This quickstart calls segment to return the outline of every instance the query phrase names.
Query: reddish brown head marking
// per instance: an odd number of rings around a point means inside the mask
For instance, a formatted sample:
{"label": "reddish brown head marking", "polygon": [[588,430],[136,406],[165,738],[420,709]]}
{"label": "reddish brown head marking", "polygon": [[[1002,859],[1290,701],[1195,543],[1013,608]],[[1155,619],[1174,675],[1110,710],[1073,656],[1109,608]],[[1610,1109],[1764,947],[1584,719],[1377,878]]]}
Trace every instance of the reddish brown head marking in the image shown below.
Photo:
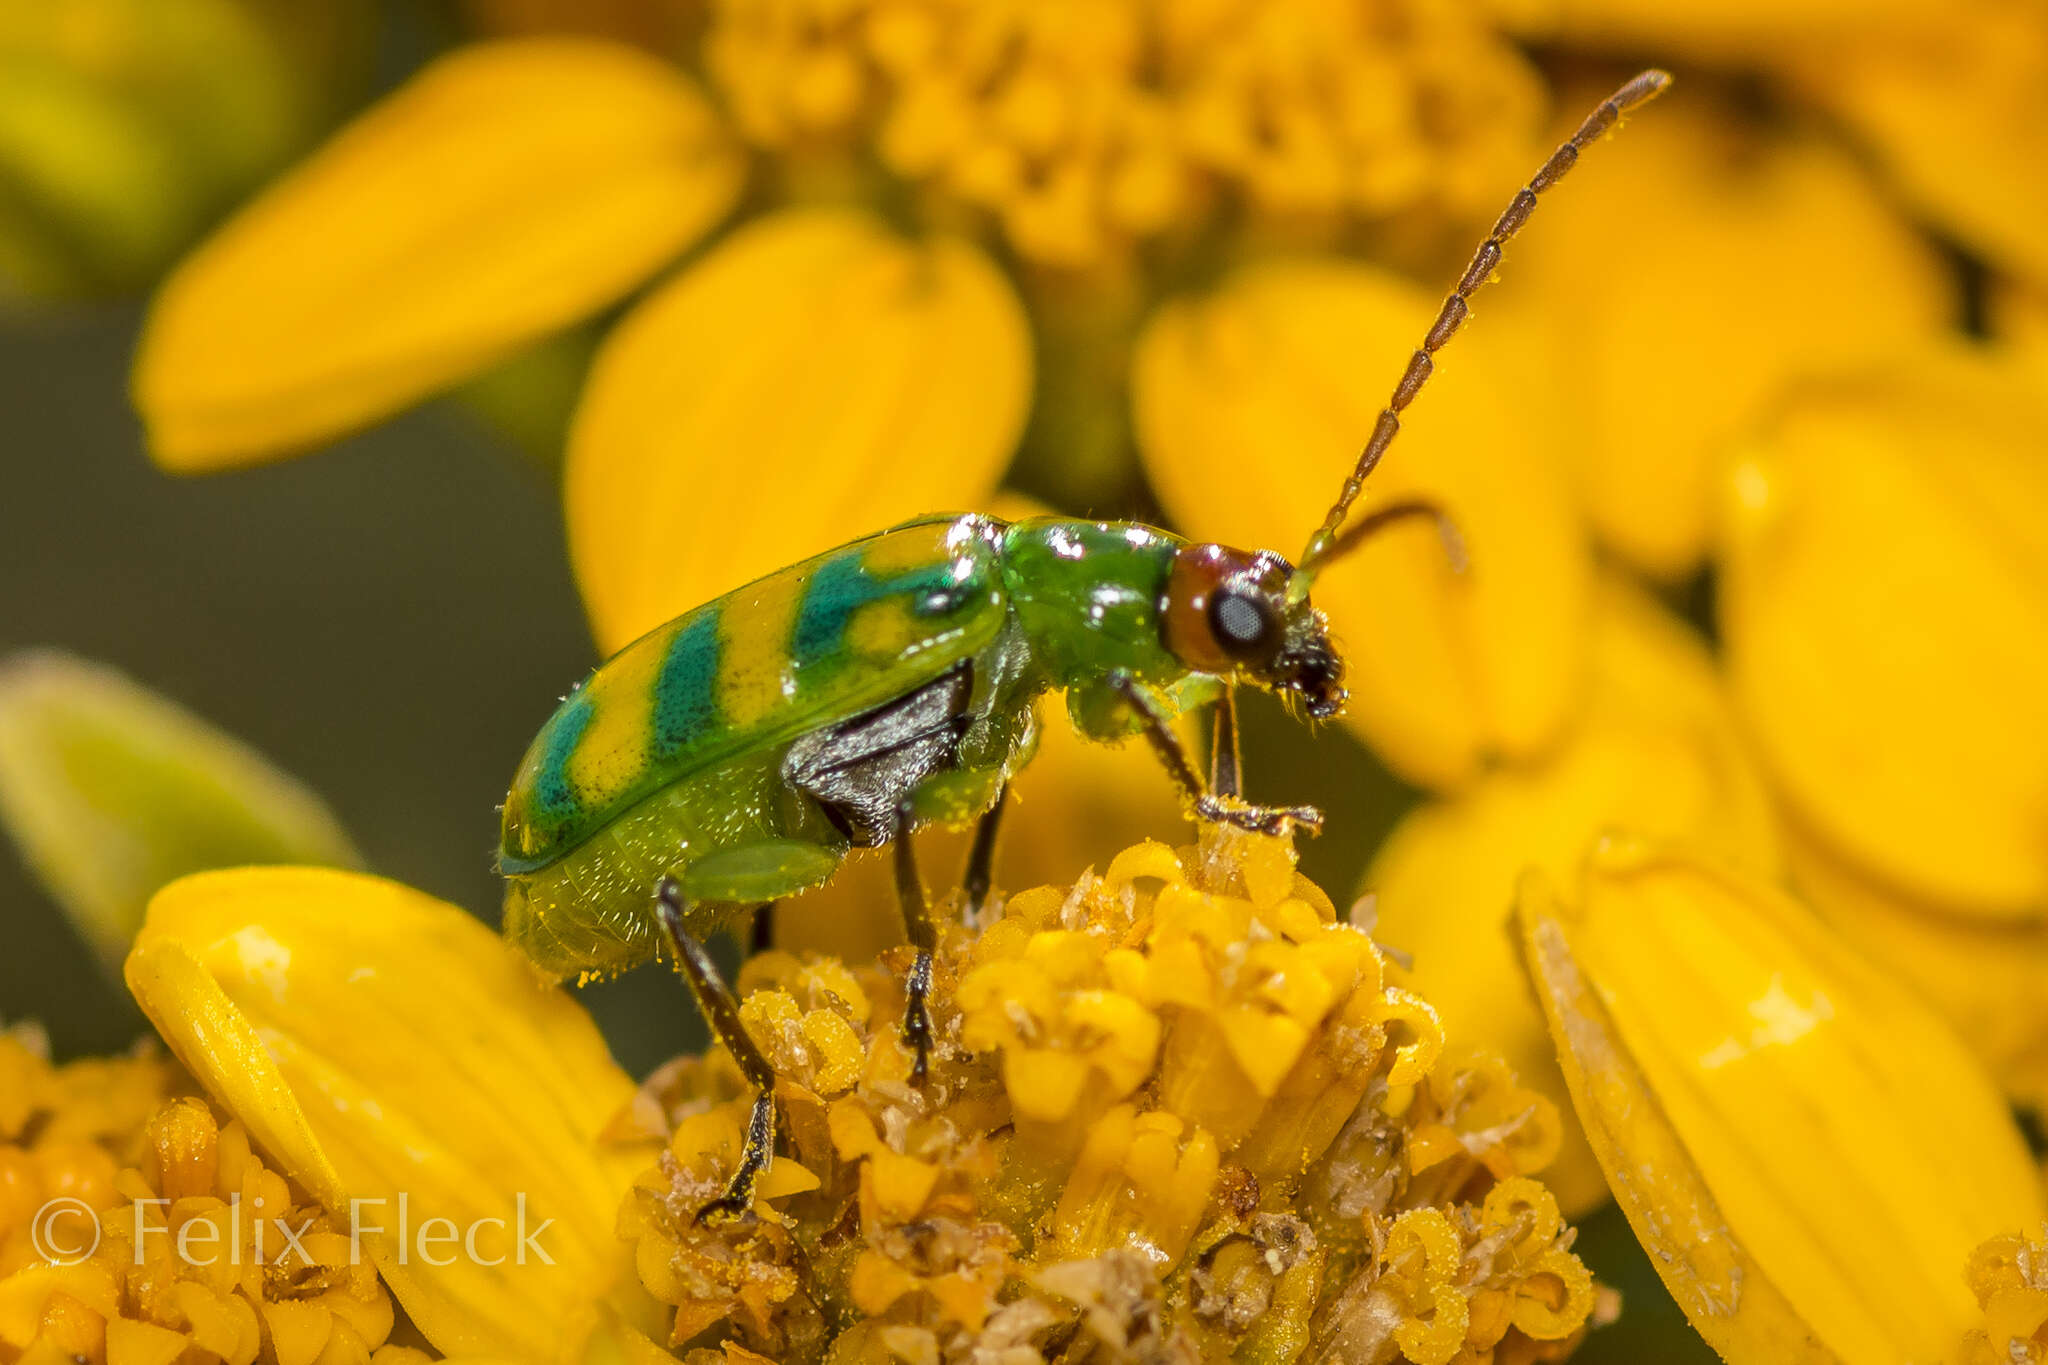
{"label": "reddish brown head marking", "polygon": [[1270,656],[1281,645],[1285,585],[1292,568],[1279,556],[1267,551],[1251,553],[1212,543],[1190,545],[1177,552],[1167,583],[1163,613],[1165,644],[1182,660],[1203,671],[1226,674]]}
{"label": "reddish brown head marking", "polygon": [[1164,645],[1189,667],[1278,692],[1299,695],[1318,719],[1334,714],[1342,707],[1341,665],[1329,643],[1323,618],[1301,596],[1289,593],[1296,571],[1284,558],[1270,551],[1247,552],[1216,544],[1190,544],[1177,553],[1166,584],[1161,614]]}

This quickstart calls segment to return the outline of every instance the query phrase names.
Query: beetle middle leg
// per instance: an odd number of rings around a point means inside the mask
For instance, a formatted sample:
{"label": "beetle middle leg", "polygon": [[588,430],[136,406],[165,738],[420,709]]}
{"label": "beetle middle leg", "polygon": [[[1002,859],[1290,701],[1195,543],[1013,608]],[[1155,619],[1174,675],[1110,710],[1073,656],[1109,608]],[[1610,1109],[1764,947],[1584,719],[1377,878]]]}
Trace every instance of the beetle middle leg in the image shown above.
{"label": "beetle middle leg", "polygon": [[1142,718],[1144,733],[1175,783],[1192,803],[1199,818],[1256,833],[1280,836],[1295,826],[1319,833],[1323,817],[1315,807],[1271,807],[1258,805],[1206,788],[1164,711],[1134,678],[1122,672],[1111,676],[1110,683]]}
{"label": "beetle middle leg", "polygon": [[738,1219],[751,1215],[758,1178],[772,1160],[776,1126],[774,1069],[745,1030],[737,1001],[702,944],[684,930],[685,895],[674,877],[663,877],[656,894],[658,915],[675,954],[677,968],[687,981],[698,1006],[716,1040],[724,1045],[755,1092],[738,1165],[724,1194],[706,1204],[695,1216],[698,1223]]}
{"label": "beetle middle leg", "polygon": [[963,879],[963,920],[970,929],[978,930],[993,882],[992,872],[996,840],[1007,799],[1008,788],[1006,783],[997,789],[993,803],[978,820]]}

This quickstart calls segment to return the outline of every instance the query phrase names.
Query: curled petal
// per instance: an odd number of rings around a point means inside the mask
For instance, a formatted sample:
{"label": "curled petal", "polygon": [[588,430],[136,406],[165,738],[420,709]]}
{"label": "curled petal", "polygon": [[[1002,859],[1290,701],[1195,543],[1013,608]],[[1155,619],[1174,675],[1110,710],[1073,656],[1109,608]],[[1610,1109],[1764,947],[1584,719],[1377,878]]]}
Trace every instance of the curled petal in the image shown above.
{"label": "curled petal", "polygon": [[[1415,989],[1436,1007],[1451,1038],[1501,1053],[1525,1083],[1537,1087],[1568,1113],[1568,1098],[1540,1012],[1528,995],[1515,948],[1503,930],[1520,874],[1532,865],[1563,882],[1603,830],[1617,826],[1688,839],[1762,875],[1775,874],[1780,854],[1767,790],[1737,727],[1704,642],[1639,589],[1614,576],[1599,587],[1594,626],[1594,666],[1590,705],[1558,754],[1535,768],[1490,774],[1464,793],[1420,806],[1384,842],[1364,881],[1375,900],[1377,937],[1413,955]],[[1544,1177],[1574,1215],[1605,1200],[1606,1188],[1585,1138],[1567,1121],[1565,1151]]]}
{"label": "curled petal", "polygon": [[[1554,392],[1525,323],[1503,307],[1457,342],[1359,506],[1360,513],[1408,496],[1429,496],[1445,505],[1468,543],[1471,571],[1457,574],[1427,522],[1389,532],[1317,578],[1316,598],[1348,652],[1349,722],[1406,778],[1438,787],[1467,782],[1492,758],[1526,759],[1554,740],[1582,681],[1592,571],[1554,445],[1563,427],[1529,411]],[[1292,553],[1319,523],[1374,423],[1399,364],[1426,331],[1437,303],[1430,293],[1372,268],[1327,260],[1262,265],[1239,272],[1214,296],[1164,307],[1141,339],[1134,372],[1136,422],[1147,470],[1179,528],[1196,537]]]}
{"label": "curled petal", "polygon": [[388,415],[614,300],[696,240],[722,216],[739,190],[743,164],[701,94],[670,64],[629,48],[588,39],[538,38],[471,45],[439,60],[359,119],[202,246],[161,288],[144,335],[133,384],[156,460],[175,472],[201,472],[277,456]]}
{"label": "curled petal", "polygon": [[1539,873],[1524,884],[1518,936],[1580,1116],[1619,1203],[1693,1325],[1733,1363],[1945,1359],[1978,1316],[1961,1269],[1981,1240],[2041,1219],[2045,1199],[2023,1141],[1994,1085],[1958,1039],[1903,986],[1871,967],[1799,905],[1764,885],[1699,860],[1616,839],[1590,857],[1573,905],[1560,903]]}
{"label": "curled petal", "polygon": [[778,212],[734,234],[638,308],[602,347],[571,430],[565,489],[572,560],[599,645],[612,651],[681,611],[853,537],[927,512],[976,507],[990,495],[1021,431],[1032,379],[1028,324],[1005,278],[974,246],[954,237],[913,244],[862,211],[815,209]]}
{"label": "curled petal", "polygon": [[[599,1304],[632,1282],[627,1251],[612,1235],[615,1212],[645,1152],[600,1152],[597,1136],[634,1093],[587,1016],[566,994],[543,990],[516,953],[464,912],[389,881],[310,869],[249,869],[188,877],[159,893],[126,968],[131,990],[174,1051],[290,1175],[359,1232],[365,1249],[417,1325],[441,1352],[556,1360],[591,1328]],[[452,1227],[459,1242],[428,1242]]]}
{"label": "curled petal", "polygon": [[1601,149],[1602,173],[1578,178],[1544,201],[1539,224],[1504,268],[1508,288],[1521,289],[1556,332],[1555,346],[1568,360],[1568,399],[1575,426],[1565,452],[1596,533],[1633,566],[1665,579],[1695,570],[1709,550],[1719,458],[1732,435],[1749,430],[1787,382],[1813,370],[1882,357],[1948,326],[1955,305],[1947,264],[1876,188],[1853,157],[1826,140],[1745,129],[1738,115],[1707,100],[1667,101]]}
{"label": "curled petal", "polygon": [[1728,479],[1719,610],[1731,686],[1772,778],[1812,831],[1846,858],[1904,892],[1986,918],[2037,920],[2048,915],[2048,630],[2048,466],[2048,409],[2032,376],[2019,367],[1941,352],[1888,372],[1804,391],[1734,465]]}
{"label": "curled petal", "polygon": [[302,862],[354,867],[360,860],[349,839],[320,798],[235,739],[113,670],[53,651],[17,654],[0,667],[0,818],[50,892],[114,970],[126,955],[152,894],[188,872],[245,864]]}

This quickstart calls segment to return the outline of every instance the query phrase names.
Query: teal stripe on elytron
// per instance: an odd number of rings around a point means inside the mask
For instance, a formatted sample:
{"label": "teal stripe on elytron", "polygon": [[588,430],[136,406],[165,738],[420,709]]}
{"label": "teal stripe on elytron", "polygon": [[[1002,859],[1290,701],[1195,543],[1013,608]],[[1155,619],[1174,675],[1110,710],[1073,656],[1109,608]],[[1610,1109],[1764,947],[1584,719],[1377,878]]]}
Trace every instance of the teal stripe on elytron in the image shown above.
{"label": "teal stripe on elytron", "polygon": [[584,811],[568,778],[567,768],[595,713],[587,692],[580,690],[554,713],[544,730],[545,751],[532,786],[532,803],[527,815],[529,824],[543,835],[543,842],[550,844]]}
{"label": "teal stripe on elytron", "polygon": [[975,584],[957,584],[953,576],[957,558],[942,555],[931,562],[888,576],[871,575],[864,563],[866,547],[856,544],[821,564],[808,582],[793,633],[793,656],[804,661],[820,661],[842,649],[845,629],[854,611],[870,603],[902,595],[913,596],[912,613],[924,617],[946,614],[971,597]]}
{"label": "teal stripe on elytron", "polygon": [[649,742],[652,761],[658,764],[670,760],[684,744],[708,732],[718,721],[717,681],[721,651],[719,628],[723,602],[714,602],[696,611],[669,643],[654,684]]}

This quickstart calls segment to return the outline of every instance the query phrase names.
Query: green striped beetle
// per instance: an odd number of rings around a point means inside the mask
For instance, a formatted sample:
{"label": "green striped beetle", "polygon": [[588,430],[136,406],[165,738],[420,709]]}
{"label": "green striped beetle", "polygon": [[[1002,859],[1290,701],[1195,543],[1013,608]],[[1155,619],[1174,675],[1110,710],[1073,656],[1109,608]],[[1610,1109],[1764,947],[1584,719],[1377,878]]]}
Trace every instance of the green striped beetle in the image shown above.
{"label": "green striped beetle", "polygon": [[[613,973],[655,956],[665,934],[707,1017],[759,1092],[746,1155],[729,1192],[705,1211],[743,1212],[773,1140],[772,1074],[739,1025],[737,1011],[697,940],[739,914],[828,881],[850,848],[893,844],[904,916],[915,955],[903,1031],[921,1081],[933,1038],[926,1002],[937,934],[910,852],[909,833],[927,823],[981,821],[964,886],[971,913],[984,898],[1005,785],[1034,753],[1037,697],[1058,689],[1083,734],[1105,742],[1146,735],[1199,818],[1272,833],[1321,825],[1312,808],[1255,806],[1236,795],[1231,699],[1239,685],[1297,698],[1313,718],[1333,717],[1343,706],[1342,661],[1308,595],[1316,573],[1392,522],[1433,517],[1455,562],[1462,551],[1443,510],[1424,500],[1395,501],[1345,526],[1350,509],[1447,343],[1545,190],[1566,175],[1586,146],[1669,82],[1664,72],[1645,71],[1604,101],[1516,195],[1465,269],[1403,373],[1341,492],[1295,566],[1277,554],[1188,541],[1145,524],[1038,518],[1011,523],[980,515],[932,516],[847,544],[759,580],[660,626],[601,665],[563,701],[526,753],[504,806],[499,866],[506,878],[505,933],[552,976]],[[1185,709],[1218,706],[1219,777],[1205,786],[1169,724]]]}

